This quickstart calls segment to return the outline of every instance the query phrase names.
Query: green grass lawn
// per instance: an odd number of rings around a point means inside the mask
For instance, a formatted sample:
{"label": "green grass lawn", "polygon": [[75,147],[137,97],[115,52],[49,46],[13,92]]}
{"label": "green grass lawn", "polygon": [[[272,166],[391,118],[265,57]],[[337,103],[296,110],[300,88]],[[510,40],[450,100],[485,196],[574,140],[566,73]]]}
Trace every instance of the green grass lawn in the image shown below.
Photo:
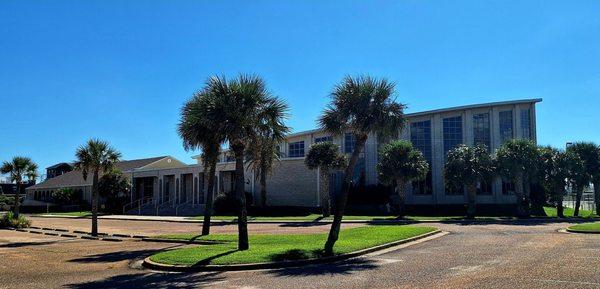
{"label": "green grass lawn", "polygon": [[91,212],[89,211],[77,211],[73,212],[60,212],[42,213],[38,215],[40,215],[62,216],[82,217],[86,217],[91,216]]}
{"label": "green grass lawn", "polygon": [[[237,234],[221,234],[206,236],[200,236],[193,234],[161,235],[156,237],[169,239],[215,241],[220,243],[212,245],[204,245],[161,252],[151,256],[151,260],[159,263],[177,265],[212,265],[258,263],[316,258],[320,257],[327,237],[326,233],[318,234],[280,235],[249,235],[250,249],[245,251],[237,251]],[[424,234],[435,230],[437,228],[413,226],[367,226],[363,227],[342,230],[334,249],[336,254],[348,253],[375,246]]]}
{"label": "green grass lawn", "polygon": [[[591,218],[598,217],[593,211],[589,210],[580,210],[579,215],[579,217],[586,218]],[[545,212],[548,217],[557,217],[557,211],[555,207],[544,207]],[[574,215],[574,209],[572,208],[565,207],[564,210],[564,216],[567,217],[573,217]]]}
{"label": "green grass lawn", "polygon": [[587,224],[582,224],[576,225],[569,227],[570,230],[582,232],[596,232],[600,233],[600,223],[589,223]]}

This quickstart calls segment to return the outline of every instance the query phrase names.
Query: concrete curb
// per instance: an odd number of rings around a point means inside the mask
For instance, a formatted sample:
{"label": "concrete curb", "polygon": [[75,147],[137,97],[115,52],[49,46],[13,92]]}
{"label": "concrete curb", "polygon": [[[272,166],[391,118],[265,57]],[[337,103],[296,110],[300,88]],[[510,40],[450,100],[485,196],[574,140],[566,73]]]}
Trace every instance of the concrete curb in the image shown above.
{"label": "concrete curb", "polygon": [[582,234],[600,234],[600,231],[588,231],[574,230],[567,228],[564,230],[569,233]]}
{"label": "concrete curb", "polygon": [[148,242],[170,243],[181,244],[187,244],[208,245],[212,245],[225,243],[226,242],[210,241],[193,241],[185,240],[169,239],[155,238],[149,237],[145,237],[141,239],[141,241]]}
{"label": "concrete curb", "polygon": [[171,272],[194,272],[217,271],[239,271],[263,269],[274,269],[296,267],[335,262],[350,259],[375,252],[391,248],[392,247],[405,244],[416,241],[439,234],[443,234],[442,230],[437,230],[410,238],[389,243],[361,250],[345,254],[325,258],[290,261],[245,264],[223,265],[208,265],[198,266],[172,265],[164,264],[152,261],[148,256],[141,264],[148,269]]}

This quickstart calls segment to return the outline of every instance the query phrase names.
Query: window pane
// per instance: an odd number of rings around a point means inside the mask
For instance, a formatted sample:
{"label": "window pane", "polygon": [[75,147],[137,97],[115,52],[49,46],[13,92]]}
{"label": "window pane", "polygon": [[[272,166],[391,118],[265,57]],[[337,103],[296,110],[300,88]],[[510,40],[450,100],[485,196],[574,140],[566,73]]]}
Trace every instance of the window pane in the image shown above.
{"label": "window pane", "polygon": [[513,114],[512,110],[508,110],[510,111],[501,111],[499,114],[499,126],[501,144],[509,140],[514,138],[513,129]]}
{"label": "window pane", "polygon": [[289,154],[289,157],[304,157],[304,141],[300,141],[298,142],[294,142],[289,144],[288,150]]}
{"label": "window pane", "polygon": [[346,133],[345,135],[344,148],[344,152],[347,153],[352,153],[354,149],[356,141],[354,134],[350,133]]}
{"label": "window pane", "polygon": [[447,118],[443,119],[443,133],[444,151],[445,155],[451,150],[455,148],[463,142],[462,119],[461,115],[456,117]]}
{"label": "window pane", "polygon": [[325,136],[321,137],[316,137],[315,139],[315,143],[326,142],[332,142],[333,140],[332,136]]}
{"label": "window pane", "polygon": [[432,156],[431,133],[431,121],[427,121],[415,122],[411,123],[410,128],[410,135],[411,141],[414,147],[422,152],[425,158],[430,165],[430,169],[425,180],[420,182],[413,183],[413,194],[432,194],[432,177],[431,170]]}
{"label": "window pane", "polygon": [[474,143],[475,145],[482,144],[486,145],[489,151],[491,148],[490,125],[490,117],[489,113],[483,113],[479,114],[473,114],[473,125]]}
{"label": "window pane", "polygon": [[521,110],[521,129],[522,133],[521,137],[524,139],[531,139],[531,110],[529,109],[523,109],[525,110]]}

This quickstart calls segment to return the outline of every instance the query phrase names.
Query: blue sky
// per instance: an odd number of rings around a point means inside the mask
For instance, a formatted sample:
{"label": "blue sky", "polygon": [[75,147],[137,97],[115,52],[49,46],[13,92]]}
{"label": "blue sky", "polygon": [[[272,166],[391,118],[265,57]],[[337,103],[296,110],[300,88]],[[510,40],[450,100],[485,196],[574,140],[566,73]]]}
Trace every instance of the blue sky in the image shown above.
{"label": "blue sky", "polygon": [[384,76],[396,82],[398,101],[406,103],[410,112],[476,103],[538,97],[545,100],[538,105],[538,138],[540,143],[564,146],[565,141],[586,140],[600,142],[598,131],[600,98],[600,1],[285,1],[0,1],[0,8],[0,161],[16,155],[30,156],[43,167],[59,162],[73,160],[75,148],[92,136],[107,140],[128,159],[170,154],[190,164],[192,152],[185,152],[175,131],[181,105],[213,74],[232,76],[242,73],[257,73],[266,79],[271,91],[289,102],[292,116],[287,123],[296,131],[314,128],[316,119],[327,102],[329,90],[345,75],[365,73],[375,76]]}

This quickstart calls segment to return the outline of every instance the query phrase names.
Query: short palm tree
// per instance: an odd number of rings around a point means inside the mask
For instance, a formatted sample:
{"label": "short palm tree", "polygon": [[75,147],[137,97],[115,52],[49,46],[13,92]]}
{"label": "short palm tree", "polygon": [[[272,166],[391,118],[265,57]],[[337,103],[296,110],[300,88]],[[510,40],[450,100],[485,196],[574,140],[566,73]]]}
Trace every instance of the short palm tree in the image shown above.
{"label": "short palm tree", "polygon": [[348,76],[335,86],[331,95],[331,102],[326,108],[319,119],[319,124],[322,129],[334,135],[341,135],[345,133],[352,133],[355,138],[355,144],[349,159],[348,165],[345,169],[342,185],[342,189],[334,207],[334,218],[324,250],[327,255],[333,255],[333,247],[338,238],[341,224],[344,213],[353,176],[354,169],[361,153],[370,134],[377,134],[377,137],[385,137],[397,135],[403,127],[404,121],[403,113],[404,105],[396,102],[394,96],[395,84],[385,79],[377,79],[367,76],[352,77]]}
{"label": "short palm tree", "polygon": [[465,145],[461,145],[449,151],[447,157],[444,168],[444,177],[447,187],[454,190],[459,190],[463,188],[467,188],[467,218],[475,218],[476,212],[476,201],[477,185],[491,181],[493,177],[494,169],[493,161],[485,145],[481,144],[474,147],[469,147]]}
{"label": "short palm tree", "polygon": [[548,146],[540,148],[540,157],[541,161],[540,172],[542,184],[550,199],[555,204],[557,211],[557,217],[564,217],[563,199],[566,187],[576,178],[573,178],[575,172],[576,175],[577,168],[583,168],[584,166],[579,156],[571,151],[561,151],[555,148]]}
{"label": "short palm tree", "polygon": [[279,102],[271,106],[267,107],[273,111],[264,114],[269,117],[260,118],[262,122],[256,127],[256,131],[252,136],[246,152],[249,156],[249,160],[255,174],[255,178],[260,182],[261,207],[267,207],[267,192],[266,181],[267,175],[272,172],[273,163],[279,160],[281,155],[276,146],[284,140],[286,135],[290,129],[282,123],[281,120],[287,118],[288,107],[284,102]]}
{"label": "short palm tree", "polygon": [[25,176],[30,181],[34,181],[37,177],[37,172],[38,166],[30,158],[17,156],[13,158],[10,162],[5,161],[0,168],[0,173],[9,175],[9,180],[16,183],[16,193],[14,197],[14,215],[17,219],[19,215],[20,205],[20,198],[23,181]]}
{"label": "short palm tree", "polygon": [[76,159],[74,166],[75,170],[81,170],[84,180],[87,180],[89,174],[92,173],[92,198],[91,202],[92,208],[92,223],[91,236],[98,236],[98,224],[97,220],[98,212],[98,185],[100,174],[103,172],[107,172],[111,171],[115,168],[115,164],[120,160],[121,154],[111,147],[107,142],[96,139],[90,139],[86,144],[79,147],[76,151]]}
{"label": "short palm tree", "polygon": [[517,199],[517,212],[518,216],[523,217],[529,216],[530,191],[531,180],[536,174],[539,163],[539,152],[535,144],[528,140],[517,139],[510,140],[503,144],[496,152],[496,164],[499,174],[504,177],[511,180],[515,186],[515,191]]}
{"label": "short palm tree", "polygon": [[219,123],[220,120],[206,119],[208,116],[205,112],[211,108],[209,106],[213,96],[209,95],[216,90],[210,86],[215,83],[209,80],[203,89],[195,93],[189,101],[185,103],[181,110],[181,119],[178,128],[178,132],[183,141],[184,150],[188,151],[198,149],[202,149],[202,160],[204,168],[204,173],[208,176],[207,193],[204,212],[204,218],[202,228],[202,235],[209,235],[211,218],[213,213],[214,191],[215,178],[217,162],[221,150],[221,146],[225,140],[219,125],[213,125]]}
{"label": "short palm tree", "polygon": [[312,144],[306,156],[305,161],[306,166],[311,170],[315,169],[319,169],[320,200],[323,217],[329,217],[331,213],[331,199],[329,184],[330,173],[332,169],[341,169],[347,165],[347,159],[345,155],[341,154],[339,146],[331,142],[322,142]]}
{"label": "short palm tree", "polygon": [[[586,177],[594,186],[596,208],[600,208],[600,147],[594,143],[588,142],[577,142],[568,147],[568,150],[578,155],[584,164]],[[580,208],[579,207],[583,190],[590,184],[586,184],[578,187],[577,195],[579,198],[579,202],[576,201],[575,216],[578,216]]]}
{"label": "short palm tree", "polygon": [[210,93],[209,104],[204,112],[207,126],[217,126],[228,144],[235,157],[235,189],[238,206],[238,250],[245,250],[249,248],[248,240],[246,199],[244,190],[245,184],[244,163],[248,145],[256,136],[260,127],[265,124],[285,127],[283,123],[287,108],[284,102],[269,93],[264,82],[260,77],[252,75],[242,75],[228,82],[224,77],[212,77],[209,81]]}
{"label": "short palm tree", "polygon": [[420,181],[425,179],[429,170],[429,165],[420,150],[414,148],[411,142],[400,140],[395,140],[383,146],[379,153],[379,158],[377,166],[377,170],[379,175],[379,179],[382,183],[390,185],[395,183],[395,191],[398,197],[398,216],[404,216],[404,211],[406,184],[417,181]]}

